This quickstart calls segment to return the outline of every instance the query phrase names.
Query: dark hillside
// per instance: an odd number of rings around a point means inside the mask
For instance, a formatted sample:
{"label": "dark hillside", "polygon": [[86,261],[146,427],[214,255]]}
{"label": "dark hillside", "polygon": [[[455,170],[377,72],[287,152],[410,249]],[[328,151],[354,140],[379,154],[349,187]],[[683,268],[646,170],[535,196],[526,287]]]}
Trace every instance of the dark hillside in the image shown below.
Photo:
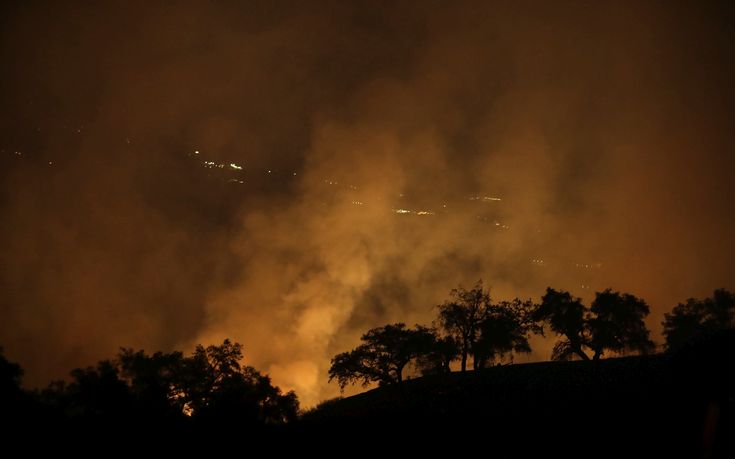
{"label": "dark hillside", "polygon": [[527,455],[536,452],[598,456],[622,454],[626,456],[671,454],[675,457],[731,457],[735,432],[733,420],[734,394],[732,371],[732,336],[695,345],[673,356],[665,355],[617,358],[598,361],[548,362],[494,367],[472,373],[428,377],[407,381],[401,385],[378,388],[362,394],[325,404],[303,416],[300,429],[318,437],[320,433],[374,439],[376,443],[399,440],[410,432],[420,433],[418,445],[450,446],[458,441],[457,447],[492,443],[494,453]]}

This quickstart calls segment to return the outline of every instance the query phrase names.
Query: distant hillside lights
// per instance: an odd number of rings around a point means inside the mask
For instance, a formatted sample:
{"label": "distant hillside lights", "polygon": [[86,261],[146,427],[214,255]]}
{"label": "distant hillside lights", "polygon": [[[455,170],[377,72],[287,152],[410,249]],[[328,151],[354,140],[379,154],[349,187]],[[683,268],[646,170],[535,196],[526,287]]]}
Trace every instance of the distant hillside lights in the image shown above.
{"label": "distant hillside lights", "polygon": [[412,214],[422,216],[436,215],[435,214],[434,212],[425,210],[417,211],[406,209],[401,208],[395,209],[395,207],[392,211],[392,212],[398,214]]}
{"label": "distant hillside lights", "polygon": [[221,164],[217,164],[212,161],[204,161],[204,163],[205,167],[210,168],[216,168],[223,169],[225,165],[220,163]]}
{"label": "distant hillside lights", "polygon": [[204,166],[208,168],[216,168],[223,169],[227,167],[234,170],[243,170],[243,167],[238,165],[235,163],[231,163],[228,165],[223,164],[225,163],[216,163],[212,161],[203,161]]}
{"label": "distant hillside lights", "polygon": [[603,265],[601,262],[597,262],[593,263],[574,263],[575,268],[586,269],[601,269]]}
{"label": "distant hillside lights", "polygon": [[[593,263],[575,263],[571,264],[576,268],[581,269],[600,269],[604,266],[602,262],[597,262]],[[530,260],[531,263],[538,266],[543,266],[546,264],[545,260],[539,258],[535,258]]]}

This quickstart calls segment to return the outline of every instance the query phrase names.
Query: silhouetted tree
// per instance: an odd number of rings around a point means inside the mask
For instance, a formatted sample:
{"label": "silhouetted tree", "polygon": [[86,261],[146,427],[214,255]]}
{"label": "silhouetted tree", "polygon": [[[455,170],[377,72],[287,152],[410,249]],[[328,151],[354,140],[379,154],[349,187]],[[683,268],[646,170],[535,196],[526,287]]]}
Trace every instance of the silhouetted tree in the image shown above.
{"label": "silhouetted tree", "polygon": [[99,361],[96,367],[78,368],[71,371],[72,380],[69,384],[57,383],[56,389],[61,391],[60,397],[63,399],[66,416],[92,420],[96,419],[115,420],[123,419],[129,415],[133,398],[128,386],[119,376],[119,372],[115,362],[109,360]]}
{"label": "silhouetted tree", "polygon": [[0,395],[5,396],[15,395],[16,393],[20,391],[21,378],[23,374],[22,368],[17,363],[11,362],[5,358],[2,347],[0,347]]}
{"label": "silhouetted tree", "polygon": [[461,371],[465,373],[468,356],[472,351],[480,332],[480,326],[490,314],[490,299],[489,292],[483,290],[481,280],[469,291],[461,287],[452,290],[450,294],[451,299],[438,306],[439,312],[438,322],[441,329],[445,332],[447,336],[451,336],[458,345],[461,358]]}
{"label": "silhouetted tree", "polygon": [[336,379],[341,389],[349,384],[353,384],[359,381],[365,386],[373,382],[377,382],[381,385],[400,383],[403,379],[403,370],[411,360],[426,353],[434,339],[433,333],[425,327],[418,326],[414,329],[408,329],[403,322],[376,328],[370,330],[361,337],[362,344],[351,351],[338,354],[332,359],[329,371],[329,381]]}
{"label": "silhouetted tree", "polygon": [[279,388],[272,385],[269,377],[262,374],[250,366],[243,367],[240,363],[242,359],[242,345],[225,340],[222,345],[204,347],[198,344],[193,355],[183,359],[181,373],[177,379],[174,396],[184,412],[197,419],[232,421],[243,423],[278,423],[294,420],[298,412],[298,399],[293,391],[283,395]]}
{"label": "silhouetted tree", "polygon": [[189,414],[201,415],[205,412],[210,404],[215,393],[228,384],[228,380],[237,376],[240,372],[241,368],[239,363],[242,358],[242,346],[238,343],[232,343],[228,338],[219,346],[211,345],[207,347],[197,345],[193,354],[182,361],[182,369],[177,382],[178,387],[182,393],[180,399],[183,404],[182,408]]}
{"label": "silhouetted tree", "polygon": [[648,305],[641,299],[629,294],[624,294],[607,289],[605,291],[596,293],[596,297],[591,306],[586,322],[589,332],[588,347],[594,351],[593,360],[598,360],[607,349],[614,352],[631,351],[637,351],[643,354],[649,353],[655,349],[655,345],[649,338],[649,332],[643,320],[650,312]]}
{"label": "silhouetted tree", "polygon": [[480,325],[480,334],[473,347],[474,369],[484,368],[488,361],[492,361],[497,357],[502,357],[506,354],[511,354],[512,359],[512,352],[522,352],[527,353],[531,352],[529,341],[530,332],[541,332],[541,327],[536,324],[532,316],[535,306],[532,301],[522,301],[518,298],[511,301],[505,301],[490,306],[490,313]]}
{"label": "silhouetted tree", "polygon": [[589,360],[589,356],[583,351],[583,346],[587,344],[588,339],[586,335],[585,316],[586,309],[579,298],[573,298],[569,292],[547,288],[546,293],[541,299],[541,303],[533,314],[534,321],[548,323],[552,331],[564,337],[555,344],[552,354],[552,360],[568,360],[575,354],[584,360]]}
{"label": "silhouetted tree", "polygon": [[574,298],[567,292],[548,288],[534,314],[534,319],[548,324],[552,330],[563,338],[555,344],[552,354],[553,360],[566,360],[575,355],[584,360],[591,360],[583,348],[589,348],[594,352],[593,359],[598,360],[606,350],[620,352],[628,350],[646,353],[654,350],[654,344],[649,338],[649,333],[643,320],[649,313],[649,307],[644,301],[630,294],[622,294],[608,289],[602,292],[597,292],[591,308],[587,309],[579,298]]}
{"label": "silhouetted tree", "polygon": [[0,422],[5,424],[15,422],[17,422],[17,417],[24,411],[25,395],[21,388],[21,380],[23,373],[22,368],[16,363],[7,360],[3,354],[3,350],[0,346]]}
{"label": "silhouetted tree", "polygon": [[177,389],[183,370],[183,354],[177,351],[170,353],[157,352],[152,355],[148,355],[142,350],[135,352],[131,349],[121,349],[118,358],[121,376],[128,382],[140,410],[145,411],[147,415],[177,417],[182,415],[182,407],[179,402],[180,396]]}
{"label": "silhouetted tree", "polygon": [[0,348],[0,437],[4,440],[5,452],[10,454],[13,436],[16,432],[24,434],[16,438],[27,438],[27,434],[37,431],[43,424],[46,410],[40,403],[39,391],[32,391],[24,390],[21,385],[24,372],[20,365],[7,359],[4,355],[2,346]]}
{"label": "silhouetted tree", "polygon": [[701,300],[690,298],[684,304],[680,303],[669,313],[664,314],[663,331],[666,341],[666,350],[676,350],[693,340],[713,335],[719,331],[735,328],[735,294],[724,289],[714,290],[712,297]]}
{"label": "silhouetted tree", "polygon": [[456,342],[452,336],[439,337],[435,330],[431,329],[432,339],[426,350],[418,355],[416,362],[418,368],[422,375],[439,374],[446,374],[451,372],[450,363],[459,357],[459,348]]}

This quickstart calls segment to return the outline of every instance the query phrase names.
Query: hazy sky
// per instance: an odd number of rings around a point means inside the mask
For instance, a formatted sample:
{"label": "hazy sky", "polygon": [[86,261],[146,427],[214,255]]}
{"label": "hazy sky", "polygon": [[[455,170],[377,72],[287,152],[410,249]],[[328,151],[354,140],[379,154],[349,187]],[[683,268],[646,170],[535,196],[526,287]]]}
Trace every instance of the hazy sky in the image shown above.
{"label": "hazy sky", "polygon": [[[456,2],[428,1],[310,2],[237,1],[135,2],[17,2],[0,4],[0,342],[7,356],[23,365],[29,387],[64,377],[71,368],[113,356],[120,346],[157,350],[188,349],[229,337],[244,344],[246,361],[271,375],[282,388],[295,389],[306,406],[339,392],[326,382],[330,356],[353,347],[364,330],[390,322],[429,323],[451,288],[483,279],[495,299],[539,297],[548,285],[588,298],[607,286],[643,297],[653,308],[647,324],[659,339],[661,315],[686,298],[708,296],[716,287],[735,288],[735,190],[735,10],[731,2]],[[531,359],[549,359],[551,342],[538,341]]]}

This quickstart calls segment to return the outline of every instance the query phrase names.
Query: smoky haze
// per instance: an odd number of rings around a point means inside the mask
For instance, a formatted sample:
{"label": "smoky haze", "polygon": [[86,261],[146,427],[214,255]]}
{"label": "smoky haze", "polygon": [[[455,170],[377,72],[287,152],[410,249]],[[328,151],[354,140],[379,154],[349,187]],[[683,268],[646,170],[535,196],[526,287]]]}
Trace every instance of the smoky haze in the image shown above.
{"label": "smoky haze", "polygon": [[[325,381],[331,355],[353,347],[364,330],[390,322],[429,323],[451,288],[483,279],[495,299],[539,297],[548,285],[588,298],[608,286],[644,297],[653,309],[647,323],[657,338],[663,313],[682,300],[733,285],[735,132],[734,10],[726,3],[582,2],[255,2],[5,2],[0,8],[0,123],[0,292],[0,341],[9,357],[24,365],[27,385],[42,385],[76,367],[113,355],[120,345],[155,350],[183,349],[228,337],[243,343],[247,362],[269,373],[280,387],[296,390],[305,406],[339,393]],[[550,343],[539,339],[529,359],[549,359]]]}

